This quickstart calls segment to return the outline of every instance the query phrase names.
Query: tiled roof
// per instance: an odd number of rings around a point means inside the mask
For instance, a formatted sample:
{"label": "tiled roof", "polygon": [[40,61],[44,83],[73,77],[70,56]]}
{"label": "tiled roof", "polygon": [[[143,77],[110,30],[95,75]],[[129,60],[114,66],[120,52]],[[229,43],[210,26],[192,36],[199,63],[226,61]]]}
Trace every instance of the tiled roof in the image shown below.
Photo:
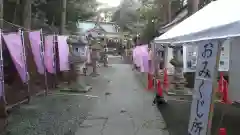
{"label": "tiled roof", "polygon": [[79,31],[82,33],[86,33],[84,32],[91,31],[93,29],[103,29],[105,32],[110,33],[115,33],[117,32],[116,28],[116,24],[111,22],[101,22],[97,23],[100,25],[97,25],[95,21],[86,21],[82,22],[79,22],[78,25]]}
{"label": "tiled roof", "polygon": [[109,24],[107,23],[103,24],[105,23],[100,24],[102,23],[98,24],[103,28],[105,32],[113,33],[117,32],[114,24]]}
{"label": "tiled roof", "polygon": [[91,22],[90,21],[86,22],[80,22],[78,23],[78,27],[80,30],[80,32],[84,33],[91,29],[93,29],[95,26],[95,22]]}

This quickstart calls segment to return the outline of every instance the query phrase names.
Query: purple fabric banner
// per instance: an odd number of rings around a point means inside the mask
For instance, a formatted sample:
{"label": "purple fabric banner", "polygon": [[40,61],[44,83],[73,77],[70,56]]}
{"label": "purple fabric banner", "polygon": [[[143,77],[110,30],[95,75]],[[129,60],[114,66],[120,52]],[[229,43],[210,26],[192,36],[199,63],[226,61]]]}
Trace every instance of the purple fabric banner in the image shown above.
{"label": "purple fabric banner", "polygon": [[67,40],[68,36],[58,36],[58,45],[59,57],[60,71],[66,71],[70,70],[69,67],[69,62],[68,58],[69,54],[69,48],[67,42]]}
{"label": "purple fabric banner", "polygon": [[49,73],[56,73],[55,67],[54,66],[55,64],[54,61],[55,63],[54,59],[54,55],[53,50],[54,50],[53,46],[54,48],[53,37],[55,36],[51,35],[48,35],[50,36],[45,36],[45,47],[44,60],[46,68]]}
{"label": "purple fabric banner", "polygon": [[5,42],[10,53],[12,59],[21,78],[24,83],[27,82],[27,73],[25,67],[27,66],[25,66],[26,64],[23,57],[26,57],[23,54],[23,49],[21,37],[20,33],[19,33],[13,32],[15,33],[3,34],[3,38]]}
{"label": "purple fabric banner", "polygon": [[31,46],[32,51],[34,58],[35,64],[36,62],[37,69],[40,74],[44,74],[44,66],[42,62],[42,59],[45,59],[43,58],[41,58],[41,38],[40,31],[32,31],[34,32],[29,32],[29,38]]}
{"label": "purple fabric banner", "polygon": [[142,63],[140,67],[140,71],[143,72],[148,72],[149,70],[148,59],[149,61],[148,49],[148,45],[141,45],[143,46],[139,46],[141,51],[140,54],[141,60],[142,62],[140,63]]}
{"label": "purple fabric banner", "polygon": [[139,68],[141,65],[141,56],[140,58],[139,53],[141,53],[141,51],[139,47],[140,46],[136,46],[133,50],[133,60],[134,64],[136,64]]}
{"label": "purple fabric banner", "polygon": [[143,72],[148,72],[149,70],[149,66],[148,62],[149,58],[148,51],[148,45],[143,45],[141,46],[136,46],[133,50],[133,60],[136,65],[140,67],[140,71]]}

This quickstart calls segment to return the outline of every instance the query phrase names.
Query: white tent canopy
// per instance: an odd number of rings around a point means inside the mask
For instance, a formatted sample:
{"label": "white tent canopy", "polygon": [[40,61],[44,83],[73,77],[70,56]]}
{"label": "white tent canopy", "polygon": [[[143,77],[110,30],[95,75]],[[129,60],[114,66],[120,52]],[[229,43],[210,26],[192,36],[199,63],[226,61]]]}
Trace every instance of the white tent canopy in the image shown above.
{"label": "white tent canopy", "polygon": [[218,39],[223,38],[240,36],[240,16],[237,14],[240,13],[240,0],[218,0],[212,2],[203,8],[174,27],[164,34],[159,37],[155,38],[155,42],[158,43],[178,43],[191,42],[210,39]]}

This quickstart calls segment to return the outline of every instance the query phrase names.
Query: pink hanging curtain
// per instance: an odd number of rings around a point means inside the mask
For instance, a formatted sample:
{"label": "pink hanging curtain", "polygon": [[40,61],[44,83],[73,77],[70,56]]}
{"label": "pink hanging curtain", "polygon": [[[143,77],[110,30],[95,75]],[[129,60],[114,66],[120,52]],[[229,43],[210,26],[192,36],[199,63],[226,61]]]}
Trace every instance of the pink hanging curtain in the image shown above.
{"label": "pink hanging curtain", "polygon": [[67,42],[67,40],[68,36],[58,36],[58,45],[59,57],[60,71],[66,71],[70,70],[69,66],[69,62],[68,57],[69,59],[68,55],[69,57],[69,48]]}
{"label": "pink hanging curtain", "polygon": [[41,40],[40,29],[39,31],[35,31],[29,32],[29,38],[31,46],[32,51],[34,58],[35,64],[36,62],[37,69],[40,74],[44,74],[44,66],[42,62],[43,57],[42,59],[41,54]]}
{"label": "pink hanging curtain", "polygon": [[55,65],[53,49],[54,49],[53,46],[54,48],[53,37],[55,36],[51,35],[48,35],[50,36],[45,36],[45,50],[44,59],[45,65],[47,69],[48,72],[51,73],[56,73],[55,66],[53,65]]}
{"label": "pink hanging curtain", "polygon": [[23,55],[23,48],[22,41],[20,33],[16,32],[14,32],[7,34],[3,34],[3,38],[5,42],[10,53],[12,59],[21,78],[24,83],[27,82],[27,72],[25,68],[26,68],[26,64],[24,60],[25,55]]}
{"label": "pink hanging curtain", "polygon": [[139,53],[141,58],[141,62],[140,71],[143,72],[148,72],[149,70],[148,59],[149,61],[148,49],[148,45],[141,45],[143,46],[139,46],[141,51],[140,53]]}

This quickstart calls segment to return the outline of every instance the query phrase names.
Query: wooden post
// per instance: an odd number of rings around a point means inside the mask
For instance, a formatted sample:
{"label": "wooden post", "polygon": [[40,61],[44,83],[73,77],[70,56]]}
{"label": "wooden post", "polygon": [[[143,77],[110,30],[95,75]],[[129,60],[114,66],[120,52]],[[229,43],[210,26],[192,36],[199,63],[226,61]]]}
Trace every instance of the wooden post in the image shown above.
{"label": "wooden post", "polygon": [[44,52],[45,48],[44,45],[44,40],[42,30],[41,28],[40,32],[40,36],[41,42],[40,47],[41,53],[40,51],[42,64],[44,68],[44,77],[45,91],[45,95],[49,94],[48,93],[48,82],[47,75],[47,71],[44,61]]}
{"label": "wooden post", "polygon": [[26,54],[26,49],[24,37],[23,31],[20,29],[19,28],[19,32],[21,36],[22,48],[22,56],[21,56],[24,62],[24,68],[26,75],[27,82],[26,83],[27,87],[27,91],[28,95],[27,94],[28,101],[29,103],[31,98],[30,89],[30,74],[28,68]]}
{"label": "wooden post", "polygon": [[[0,58],[1,62],[1,72],[0,70],[1,74],[1,82],[0,82],[2,86],[1,85],[2,92],[2,96],[0,98],[0,117],[5,117],[7,116],[6,107],[6,102],[4,88],[4,77],[3,64],[2,49],[2,39],[0,36],[0,47],[1,47],[0,50],[1,51],[0,55],[1,59]],[[4,16],[3,9],[3,0],[0,0],[0,35],[1,37],[2,36],[3,22],[3,14]]]}
{"label": "wooden post", "polygon": [[4,79],[4,74],[3,65],[3,61],[2,48],[3,50],[2,45],[2,37],[1,39],[2,34],[2,30],[0,28],[0,72],[1,72],[0,76],[1,74],[0,79],[1,77],[0,82],[0,86],[1,84],[0,91],[1,92],[0,95],[1,93],[0,98],[0,117],[4,117],[4,119],[7,115],[6,108],[6,101],[5,94]]}

